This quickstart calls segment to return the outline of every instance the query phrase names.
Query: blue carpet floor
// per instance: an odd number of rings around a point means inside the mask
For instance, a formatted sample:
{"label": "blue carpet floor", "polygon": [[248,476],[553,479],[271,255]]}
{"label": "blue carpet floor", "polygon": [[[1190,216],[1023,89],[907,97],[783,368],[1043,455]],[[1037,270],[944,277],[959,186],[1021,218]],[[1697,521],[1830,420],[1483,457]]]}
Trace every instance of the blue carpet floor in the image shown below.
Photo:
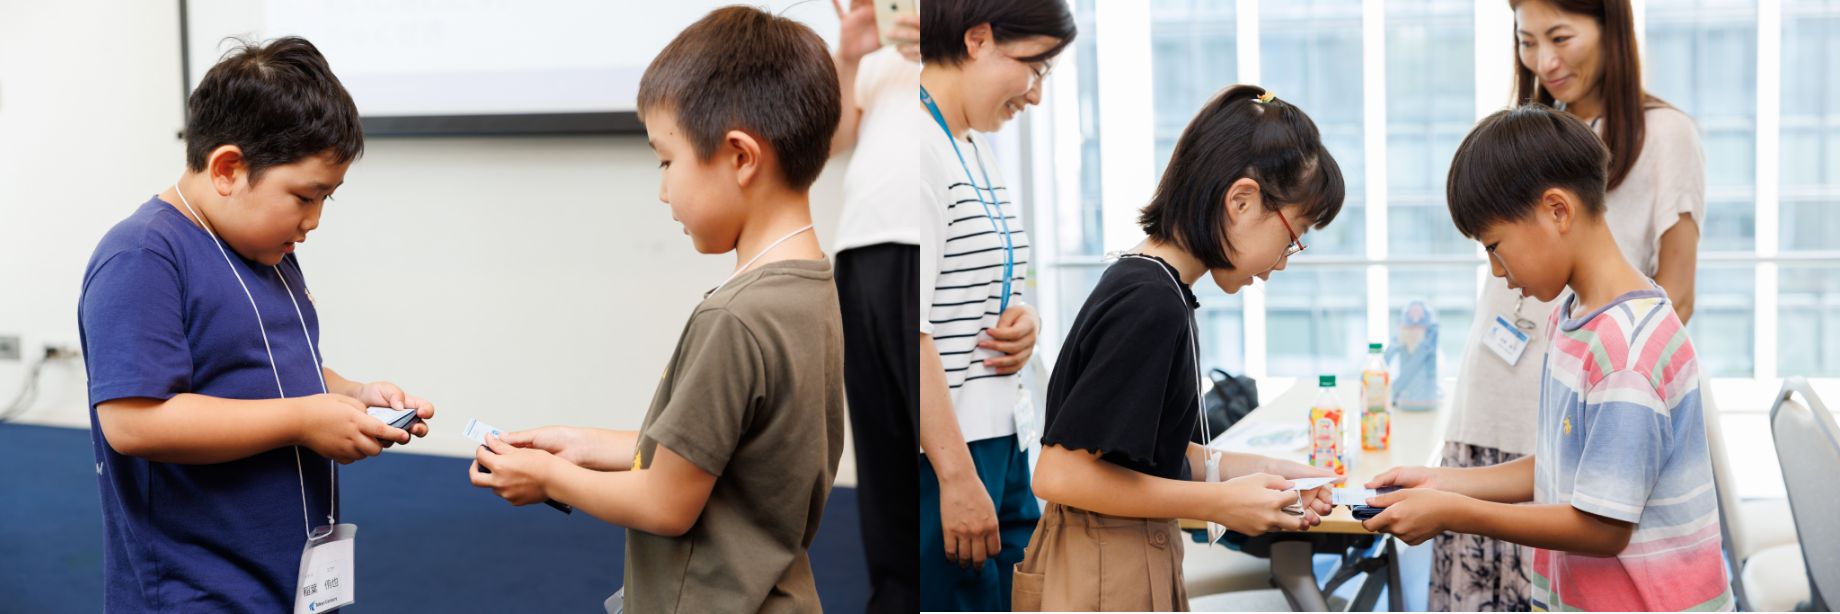
{"label": "blue carpet floor", "polygon": [[[581,513],[566,516],[544,506],[512,507],[466,481],[468,459],[389,453],[341,469],[341,498],[347,518],[361,526],[357,556],[361,582],[358,603],[347,612],[600,612],[602,600],[621,584],[624,531]],[[0,612],[96,612],[102,609],[101,515],[93,454],[87,430],[0,424]],[[867,600],[868,583],[853,488],[836,488],[832,494],[810,555],[823,607],[830,612],[860,612]]]}

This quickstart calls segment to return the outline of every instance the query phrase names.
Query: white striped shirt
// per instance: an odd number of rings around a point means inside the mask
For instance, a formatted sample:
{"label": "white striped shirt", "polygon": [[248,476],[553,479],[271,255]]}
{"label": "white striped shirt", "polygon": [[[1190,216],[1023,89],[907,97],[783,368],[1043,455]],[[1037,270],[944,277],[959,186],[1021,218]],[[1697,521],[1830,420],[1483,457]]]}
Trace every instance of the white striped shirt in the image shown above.
{"label": "white striped shirt", "polygon": [[[1013,255],[1009,305],[1019,305],[1030,257],[1029,241],[1023,229],[1019,206],[1001,175],[986,139],[974,133],[969,142],[959,141],[959,148],[979,189],[974,189],[946,137],[916,100],[916,118],[931,130],[919,144],[932,154],[917,175],[928,184],[928,193],[934,200],[934,221],[923,231],[921,280],[921,332],[931,335],[942,362],[961,430],[967,442],[1016,434],[1012,414],[1019,395],[1019,375],[1000,375],[982,363],[1002,353],[977,347],[978,341],[990,338],[985,331],[997,325],[1002,302],[1005,255],[1002,226],[993,216],[999,213],[1008,224]],[[985,201],[995,205],[987,216]]]}

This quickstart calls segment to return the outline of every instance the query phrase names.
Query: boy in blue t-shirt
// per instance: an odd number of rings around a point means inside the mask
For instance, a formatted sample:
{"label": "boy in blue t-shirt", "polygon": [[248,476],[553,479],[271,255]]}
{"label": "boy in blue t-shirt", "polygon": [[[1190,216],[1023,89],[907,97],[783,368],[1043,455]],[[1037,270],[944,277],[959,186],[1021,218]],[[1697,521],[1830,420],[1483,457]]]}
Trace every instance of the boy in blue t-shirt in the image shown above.
{"label": "boy in blue t-shirt", "polygon": [[111,611],[286,611],[294,605],[303,546],[317,527],[338,523],[336,472],[330,463],[351,463],[428,432],[419,422],[404,432],[367,414],[367,407],[413,408],[422,420],[433,418],[434,405],[387,382],[363,383],[346,379],[320,363],[318,320],[294,247],[319,225],[321,209],[363,147],[362,131],[354,104],[317,49],[306,40],[291,37],[237,48],[208,72],[189,98],[185,133],[187,170],[176,184],[149,200],[102,237],[84,273],[79,320],[89,379],[92,433],[104,519],[105,608]]}

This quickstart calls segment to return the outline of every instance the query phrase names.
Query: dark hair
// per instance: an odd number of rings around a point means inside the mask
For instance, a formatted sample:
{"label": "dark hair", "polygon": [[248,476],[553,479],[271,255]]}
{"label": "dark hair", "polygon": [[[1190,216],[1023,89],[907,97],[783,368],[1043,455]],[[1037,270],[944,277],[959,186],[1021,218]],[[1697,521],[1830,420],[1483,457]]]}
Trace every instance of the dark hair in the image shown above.
{"label": "dark hair", "polygon": [[1447,179],[1447,201],[1453,222],[1463,235],[1474,239],[1493,224],[1523,220],[1535,212],[1542,193],[1551,188],[1564,188],[1580,198],[1588,215],[1600,217],[1605,208],[1606,170],[1611,154],[1588,126],[1574,117],[1541,104],[1531,104],[1496,112],[1482,120],[1468,135],[1455,152]]}
{"label": "dark hair", "polygon": [[[1619,186],[1639,157],[1645,140],[1645,110],[1667,104],[1643,90],[1632,8],[1628,0],[1541,0],[1562,12],[1593,17],[1600,26],[1600,47],[1603,71],[1600,89],[1603,99],[1603,139],[1610,152],[1608,188],[1614,189]],[[1537,103],[1556,107],[1555,100],[1551,93],[1537,86],[1537,76],[1519,60],[1519,35],[1513,36],[1515,73],[1513,99],[1516,105]],[[1527,0],[1508,0],[1512,11]]]}
{"label": "dark hair", "polygon": [[1231,268],[1233,249],[1228,240],[1224,203],[1231,184],[1242,178],[1250,178],[1259,184],[1264,209],[1272,212],[1292,203],[1304,205],[1304,214],[1318,230],[1327,226],[1341,210],[1345,195],[1344,181],[1337,162],[1323,145],[1316,125],[1301,109],[1274,97],[1261,102],[1265,89],[1254,85],[1236,85],[1217,95],[1193,118],[1180,136],[1151,202],[1142,210],[1138,222],[1148,237],[1175,245],[1196,256],[1209,268]]}
{"label": "dark hair", "polygon": [[990,24],[994,42],[1001,43],[1038,36],[1046,36],[1058,40],[1053,47],[1037,55],[1018,59],[1024,63],[1045,61],[1058,55],[1077,36],[1077,26],[1065,0],[923,0],[920,7],[920,16],[922,36],[920,47],[922,62],[955,65],[969,58],[964,42],[964,33],[979,25]]}
{"label": "dark hair", "polygon": [[206,171],[210,152],[225,144],[239,147],[254,184],[266,169],[327,153],[339,164],[361,157],[364,146],[363,131],[355,104],[315,45],[302,38],[289,36],[262,43],[242,41],[207,72],[188,98],[185,134],[187,167],[194,172]]}
{"label": "dark hair", "polygon": [[841,113],[839,82],[825,42],[812,29],[798,22],[743,5],[718,8],[683,30],[655,57],[641,78],[637,97],[640,114],[661,108],[673,112],[701,160],[713,156],[728,130],[741,130],[766,142],[777,156],[785,181],[794,189],[807,189],[822,172]]}

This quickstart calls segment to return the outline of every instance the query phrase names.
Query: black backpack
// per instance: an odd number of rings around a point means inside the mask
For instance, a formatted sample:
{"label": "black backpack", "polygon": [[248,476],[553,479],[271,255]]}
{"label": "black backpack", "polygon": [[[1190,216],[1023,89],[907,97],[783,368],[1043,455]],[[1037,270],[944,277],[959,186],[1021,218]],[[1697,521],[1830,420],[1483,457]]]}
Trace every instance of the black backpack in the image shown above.
{"label": "black backpack", "polygon": [[[1234,376],[1219,368],[1210,370],[1209,376],[1214,385],[1204,398],[1204,409],[1212,435],[1218,437],[1234,424],[1258,407],[1258,395],[1255,381],[1247,376]],[[1201,432],[1195,432],[1192,439],[1203,444]]]}

